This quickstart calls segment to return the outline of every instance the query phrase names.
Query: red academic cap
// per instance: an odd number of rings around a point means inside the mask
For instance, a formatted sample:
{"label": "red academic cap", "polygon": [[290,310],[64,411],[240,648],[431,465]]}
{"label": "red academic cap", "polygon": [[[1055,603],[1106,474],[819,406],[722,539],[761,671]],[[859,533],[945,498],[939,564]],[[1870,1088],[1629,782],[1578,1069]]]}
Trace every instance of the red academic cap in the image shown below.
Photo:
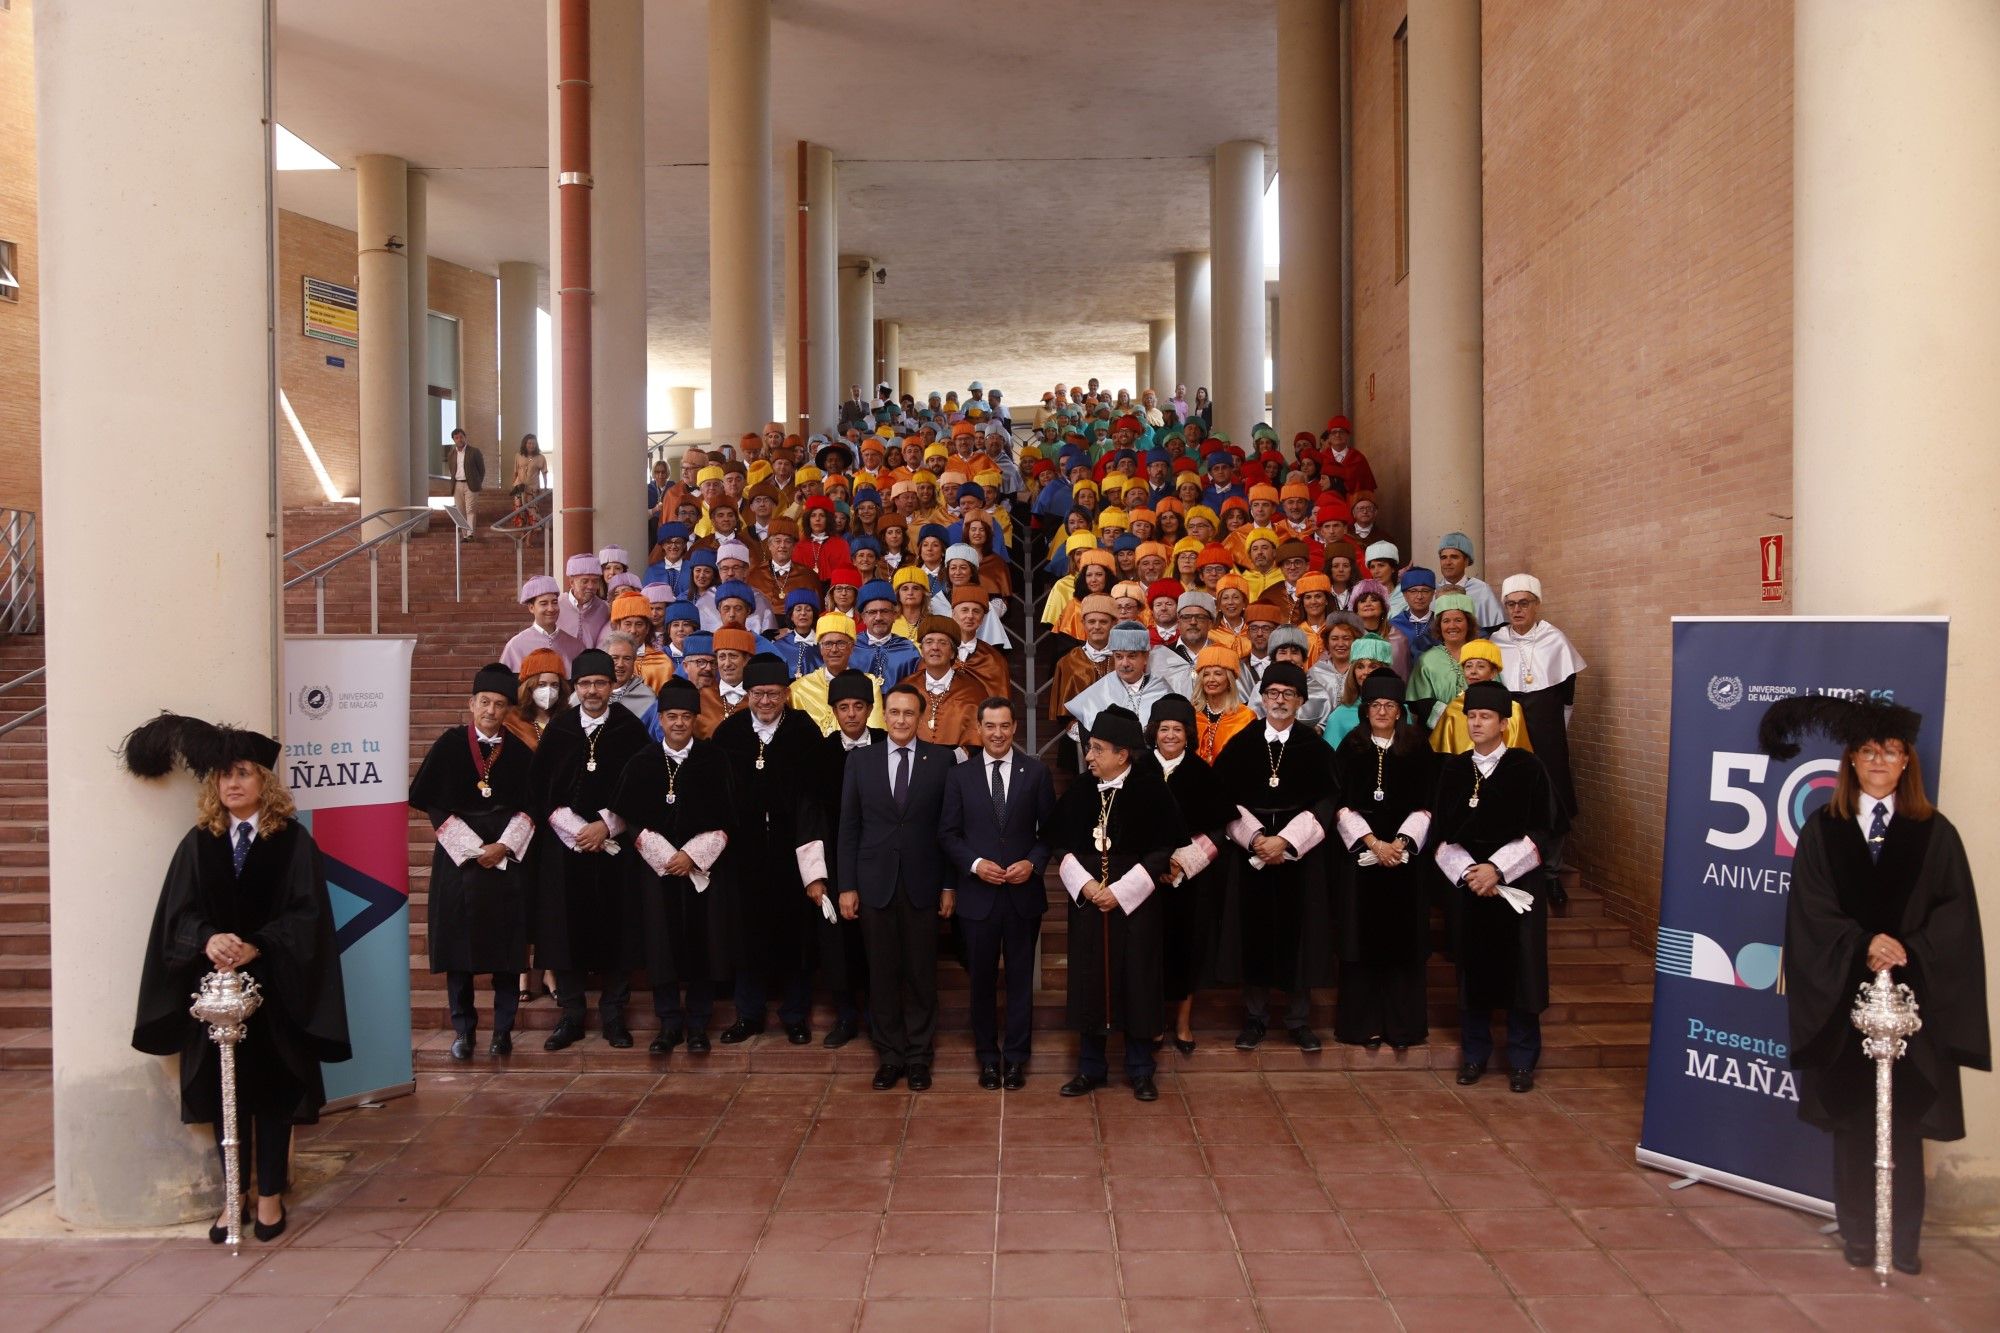
{"label": "red academic cap", "polygon": [[1345,430],[1352,433],[1352,427],[1349,419],[1342,415],[1333,416],[1328,422],[1324,433],[1330,433],[1336,430]]}

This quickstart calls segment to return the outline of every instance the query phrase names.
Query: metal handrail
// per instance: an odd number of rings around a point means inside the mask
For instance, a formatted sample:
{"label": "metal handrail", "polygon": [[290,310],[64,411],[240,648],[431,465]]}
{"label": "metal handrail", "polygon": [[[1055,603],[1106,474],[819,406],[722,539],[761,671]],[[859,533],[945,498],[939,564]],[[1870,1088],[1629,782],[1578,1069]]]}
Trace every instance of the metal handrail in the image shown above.
{"label": "metal handrail", "polygon": [[0,634],[32,634],[39,630],[39,613],[37,575],[38,553],[38,515],[32,511],[0,509]]}
{"label": "metal handrail", "polygon": [[[47,711],[47,702],[0,725],[0,737],[44,715]],[[0,694],[4,694],[16,688],[46,676],[46,666],[35,668],[9,681],[0,684]]]}
{"label": "metal handrail", "polygon": [[[524,582],[523,549],[527,537],[538,532],[543,534],[544,564],[552,570],[553,490],[545,488],[534,493],[514,509],[488,525],[489,529],[511,539],[515,544],[516,588]],[[540,514],[531,522],[510,527],[508,522],[535,510],[545,499],[551,502],[550,511]]]}
{"label": "metal handrail", "polygon": [[646,432],[647,440],[646,448],[648,476],[653,464],[664,460],[667,448],[672,439],[682,432],[670,429]]}
{"label": "metal handrail", "polygon": [[[409,539],[413,532],[426,530],[435,511],[426,505],[383,508],[351,521],[283,553],[285,561],[297,564],[297,556],[334,538],[398,513],[410,516],[331,559],[286,579],[281,587],[287,591],[311,579],[315,588],[316,633],[325,634],[325,582],[333,571],[351,559],[365,553],[369,562],[370,634],[379,633],[379,552],[384,543],[397,540],[401,554],[400,591],[402,614],[409,614]],[[443,511],[453,522],[454,601],[462,601],[462,537],[472,530],[472,520],[453,505]]]}

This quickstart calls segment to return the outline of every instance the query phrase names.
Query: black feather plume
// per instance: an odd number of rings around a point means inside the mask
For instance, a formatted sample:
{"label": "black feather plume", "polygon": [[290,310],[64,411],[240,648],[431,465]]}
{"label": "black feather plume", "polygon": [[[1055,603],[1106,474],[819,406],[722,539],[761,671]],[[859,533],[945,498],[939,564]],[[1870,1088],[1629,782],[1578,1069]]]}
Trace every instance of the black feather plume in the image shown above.
{"label": "black feather plume", "polygon": [[222,734],[219,728],[203,720],[162,710],[158,716],[142,724],[127,735],[119,752],[128,771],[144,779],[165,776],[179,763],[194,775],[213,771],[222,750]]}
{"label": "black feather plume", "polygon": [[1921,725],[1921,715],[1904,706],[1885,702],[1870,702],[1828,695],[1801,695],[1776,701],[1768,707],[1759,724],[1759,746],[1766,754],[1784,761],[1799,753],[1799,741],[1817,734],[1847,749],[1875,740],[1897,739],[1913,747]]}

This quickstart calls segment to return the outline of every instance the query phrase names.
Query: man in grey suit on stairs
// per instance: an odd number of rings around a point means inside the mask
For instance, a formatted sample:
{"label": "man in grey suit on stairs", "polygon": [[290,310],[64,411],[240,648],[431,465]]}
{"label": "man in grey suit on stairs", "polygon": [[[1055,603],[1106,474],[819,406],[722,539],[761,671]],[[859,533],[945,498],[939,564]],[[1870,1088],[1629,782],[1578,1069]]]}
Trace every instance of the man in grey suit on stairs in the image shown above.
{"label": "man in grey suit on stairs", "polygon": [[930,1088],[937,1006],[937,919],[953,915],[954,895],[937,835],[947,778],[959,758],[953,748],[915,739],[925,703],[921,690],[901,684],[884,696],[883,712],[888,741],[851,755],[844,773],[838,841],[839,908],[847,920],[859,917],[868,964],[872,1038],[882,1060],[872,1083],[877,1090],[892,1089],[906,1074],[912,1092]]}
{"label": "man in grey suit on stairs", "polygon": [[[957,765],[947,778],[940,835],[958,887],[956,910],[965,935],[974,1038],[982,1088],[1017,1090],[1024,1085],[1031,1044],[1036,939],[1048,904],[1043,874],[1051,851],[1043,833],[1057,801],[1045,764],[1014,749],[1015,706],[1007,698],[991,697],[984,701],[977,716],[983,749],[974,760]],[[996,1029],[996,985],[1003,951],[1007,978],[1005,1048]]]}

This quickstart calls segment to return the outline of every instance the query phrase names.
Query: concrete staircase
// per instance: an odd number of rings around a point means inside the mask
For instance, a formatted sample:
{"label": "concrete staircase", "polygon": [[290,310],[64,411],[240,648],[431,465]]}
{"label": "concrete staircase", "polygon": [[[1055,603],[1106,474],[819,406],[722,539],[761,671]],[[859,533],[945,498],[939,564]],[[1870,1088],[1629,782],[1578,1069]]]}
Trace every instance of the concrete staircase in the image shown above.
{"label": "concrete staircase", "polygon": [[[411,613],[397,609],[398,556],[386,548],[381,564],[380,632],[418,637],[412,684],[410,768],[442,728],[461,724],[468,680],[525,620],[515,598],[513,543],[484,532],[461,552],[464,601],[452,601],[452,533],[441,530],[411,542]],[[46,1067],[49,1062],[45,730],[32,723],[0,739],[0,1067]],[[1652,960],[1632,946],[1626,927],[1605,917],[1601,898],[1570,876],[1568,912],[1551,921],[1552,1004],[1544,1017],[1545,1065],[1556,1066],[1640,1065],[1645,1059],[1652,987]],[[1320,1055],[1302,1055],[1278,1034],[1253,1055],[1240,1054],[1229,1044],[1241,1016],[1233,993],[1206,992],[1196,1001],[1197,1059],[1208,1067],[1451,1068],[1458,1060],[1452,968],[1439,956],[1429,970],[1432,1044],[1400,1054],[1329,1045]],[[413,1041],[420,1067],[445,1066],[449,1037],[442,979],[429,973],[424,935],[432,838],[428,823],[413,811],[409,827]],[[546,997],[521,1008],[515,1065],[613,1069],[642,1061],[652,1015],[643,977],[635,977],[630,1017],[639,1035],[639,1051],[610,1051],[596,1034],[560,1055],[542,1053],[540,1033],[554,1025],[556,1006]],[[1059,1060],[1075,1043],[1062,1027],[1068,951],[1066,895],[1051,875],[1036,998],[1037,1047]],[[865,1038],[838,1052],[788,1045],[776,1030],[739,1047],[717,1047],[711,1059],[785,1070],[873,1066]],[[940,1067],[970,1066],[968,983],[964,969],[948,956],[940,963]],[[327,582],[326,632],[367,633],[369,604],[366,561],[356,561]],[[288,512],[287,535],[291,545],[348,520],[354,511],[337,507]],[[39,639],[0,641],[0,681],[40,664]],[[287,595],[287,631],[309,634],[316,618],[312,590],[306,586]],[[42,702],[39,683],[0,698],[0,722]],[[1324,1036],[1331,1027],[1332,991],[1316,996],[1315,1019]],[[831,1026],[831,1009],[822,1002],[814,1012],[817,1032]],[[734,1019],[726,995],[717,1002],[716,1028]],[[526,560],[532,570],[540,548],[531,543]]]}

